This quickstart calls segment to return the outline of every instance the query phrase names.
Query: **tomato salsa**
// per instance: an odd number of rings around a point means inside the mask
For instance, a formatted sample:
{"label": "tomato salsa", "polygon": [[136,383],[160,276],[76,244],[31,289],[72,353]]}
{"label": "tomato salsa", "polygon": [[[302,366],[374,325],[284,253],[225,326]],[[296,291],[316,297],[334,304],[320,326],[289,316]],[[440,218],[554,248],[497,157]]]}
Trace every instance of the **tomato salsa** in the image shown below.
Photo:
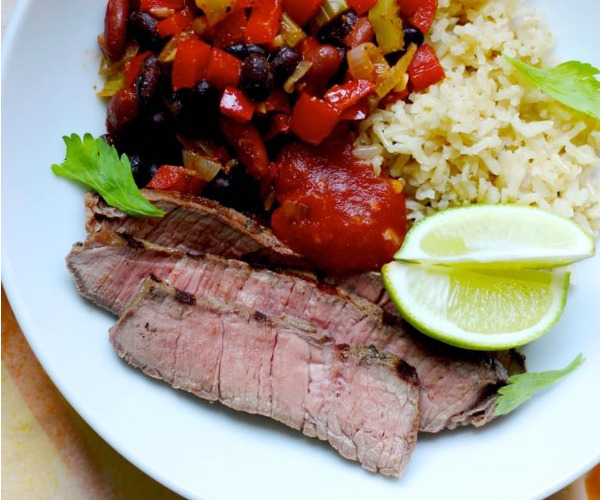
{"label": "tomato salsa", "polygon": [[275,234],[292,248],[304,255],[320,268],[331,273],[349,274],[369,270],[379,270],[383,264],[390,261],[400,245],[406,230],[405,201],[400,181],[375,176],[370,164],[358,160],[353,154],[351,144],[342,140],[331,140],[317,147],[299,143],[291,144],[283,149],[276,161],[279,174],[275,184],[275,192],[280,203],[273,213],[271,221]]}

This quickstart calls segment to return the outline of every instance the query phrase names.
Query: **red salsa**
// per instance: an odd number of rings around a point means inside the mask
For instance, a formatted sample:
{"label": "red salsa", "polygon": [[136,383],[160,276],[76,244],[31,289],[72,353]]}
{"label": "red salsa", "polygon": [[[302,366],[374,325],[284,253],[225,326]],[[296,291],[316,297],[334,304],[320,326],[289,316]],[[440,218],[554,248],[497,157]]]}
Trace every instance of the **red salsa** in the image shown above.
{"label": "red salsa", "polygon": [[276,235],[296,251],[304,255],[322,270],[340,274],[347,274],[369,270],[379,270],[382,265],[391,260],[401,243],[406,229],[405,200],[399,181],[376,176],[370,165],[357,159],[352,152],[352,146],[348,141],[333,140],[316,147],[301,143],[294,143],[285,147],[278,156],[275,164],[278,174],[275,184],[275,192],[280,205],[272,215],[272,226]]}

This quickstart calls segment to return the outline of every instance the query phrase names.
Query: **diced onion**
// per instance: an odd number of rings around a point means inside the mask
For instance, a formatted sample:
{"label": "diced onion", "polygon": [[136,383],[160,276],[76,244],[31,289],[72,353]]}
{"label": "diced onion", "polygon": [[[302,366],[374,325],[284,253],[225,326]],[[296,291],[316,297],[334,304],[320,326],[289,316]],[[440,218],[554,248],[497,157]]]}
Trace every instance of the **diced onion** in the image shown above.
{"label": "diced onion", "polygon": [[203,11],[210,26],[214,26],[228,15],[234,8],[236,4],[236,0],[195,0],[196,6]]}
{"label": "diced onion", "polygon": [[352,75],[355,79],[364,79],[372,82],[376,82],[378,78],[389,70],[389,65],[380,50],[372,42],[368,42],[359,45],[347,52],[347,58],[349,70]]}
{"label": "diced onion", "polygon": [[126,47],[123,57],[117,61],[112,61],[105,57],[102,58],[99,71],[99,75],[104,78],[104,87],[96,94],[101,97],[112,97],[118,90],[124,86],[125,82],[124,73],[124,69],[127,62],[138,54],[139,50],[138,44],[134,42],[129,42]]}
{"label": "diced onion", "polygon": [[204,181],[211,181],[219,172],[222,168],[221,163],[195,151],[190,149],[183,149],[182,155],[183,157],[183,163],[185,168],[195,171]]}
{"label": "diced onion", "polygon": [[113,75],[106,77],[102,90],[96,94],[100,97],[112,97],[120,89],[124,86],[124,75],[122,71]]}
{"label": "diced onion", "polygon": [[312,66],[311,62],[303,60],[297,66],[294,71],[286,81],[283,86],[284,91],[287,93],[293,93],[295,84],[309,71]]}
{"label": "diced onion", "polygon": [[170,8],[166,7],[157,7],[150,9],[149,13],[154,17],[156,18],[163,19],[168,17],[172,15],[176,12],[175,9]]}
{"label": "diced onion", "polygon": [[375,90],[378,96],[382,98],[393,90],[400,91],[404,90],[406,87],[407,80],[406,76],[408,67],[416,52],[417,48],[415,44],[410,44],[406,52],[399,60],[399,61],[378,79]]}
{"label": "diced onion", "polygon": [[284,12],[282,16],[281,23],[281,34],[284,40],[288,46],[293,47],[297,45],[302,39],[306,38],[306,33]]}
{"label": "diced onion", "polygon": [[379,0],[373,8],[369,12],[368,17],[373,27],[378,44],[381,51],[386,54],[398,51],[404,49],[404,36],[403,25],[398,4],[396,0]]}
{"label": "diced onion", "polygon": [[335,18],[350,9],[349,5],[347,4],[346,0],[325,0],[319,12],[315,17],[315,21],[318,26],[321,27],[328,23]]}
{"label": "diced onion", "polygon": [[138,44],[134,42],[131,42],[127,44],[124,55],[120,60],[116,61],[112,61],[106,57],[103,56],[100,65],[99,71],[99,75],[104,77],[108,77],[124,70],[125,63],[132,58],[138,54],[139,50]]}
{"label": "diced onion", "polygon": [[177,50],[178,44],[184,40],[191,38],[193,35],[193,31],[186,30],[177,35],[173,36],[165,45],[163,49],[160,53],[158,57],[158,61],[164,63],[173,61],[175,57]]}
{"label": "diced onion", "polygon": [[365,44],[362,44],[348,51],[347,55],[348,67],[351,74],[355,79],[362,79],[373,82],[375,78],[375,68],[370,58],[366,49]]}

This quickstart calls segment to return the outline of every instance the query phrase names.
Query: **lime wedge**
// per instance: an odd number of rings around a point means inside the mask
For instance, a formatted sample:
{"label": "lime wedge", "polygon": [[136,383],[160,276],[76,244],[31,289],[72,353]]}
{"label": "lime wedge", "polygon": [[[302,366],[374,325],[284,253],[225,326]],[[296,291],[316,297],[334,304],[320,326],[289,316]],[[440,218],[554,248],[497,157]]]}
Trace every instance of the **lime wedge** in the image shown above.
{"label": "lime wedge", "polygon": [[526,344],[545,334],[559,318],[565,306],[569,282],[569,273],[555,270],[511,270],[499,269],[489,270],[393,262],[382,267],[383,282],[394,303],[405,319],[423,333],[454,346],[478,350],[493,350],[506,349]]}
{"label": "lime wedge", "polygon": [[426,217],[414,225],[407,233],[403,245],[395,255],[396,260],[444,265],[493,268],[552,268],[567,265],[592,256],[595,250],[595,243],[593,237],[571,220],[538,208],[515,205],[474,205],[445,210]]}

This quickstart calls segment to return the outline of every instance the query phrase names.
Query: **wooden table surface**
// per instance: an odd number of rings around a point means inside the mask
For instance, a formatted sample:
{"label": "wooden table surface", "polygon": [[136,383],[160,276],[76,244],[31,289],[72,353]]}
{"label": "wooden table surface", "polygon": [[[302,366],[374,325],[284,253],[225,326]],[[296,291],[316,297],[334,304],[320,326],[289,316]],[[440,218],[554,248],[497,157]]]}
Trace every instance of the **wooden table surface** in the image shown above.
{"label": "wooden table surface", "polygon": [[[2,355],[1,359],[2,387],[2,408],[1,495],[5,500],[54,499],[89,499],[93,500],[128,499],[176,499],[181,498],[141,472],[116,452],[85,423],[56,389],[31,351],[18,325],[3,289],[1,300],[2,318]],[[551,497],[551,500],[600,500],[600,465],[589,474]],[[2,0],[2,34],[17,0]]]}

